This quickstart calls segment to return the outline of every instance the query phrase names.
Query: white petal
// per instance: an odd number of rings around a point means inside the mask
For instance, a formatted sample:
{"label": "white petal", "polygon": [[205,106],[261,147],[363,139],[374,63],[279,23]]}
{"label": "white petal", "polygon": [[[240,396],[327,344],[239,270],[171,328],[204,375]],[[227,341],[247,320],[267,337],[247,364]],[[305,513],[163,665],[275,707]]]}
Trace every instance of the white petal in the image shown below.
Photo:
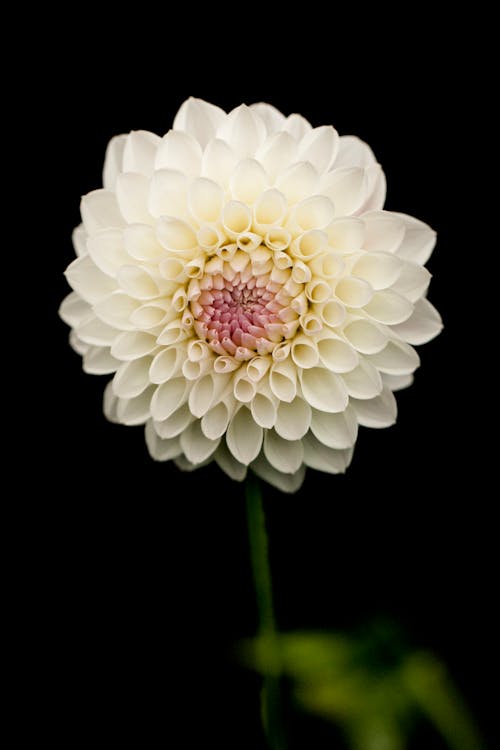
{"label": "white petal", "polygon": [[442,321],[438,312],[427,299],[422,298],[415,303],[414,313],[403,323],[393,326],[392,329],[396,334],[409,343],[415,345],[426,343],[432,339],[440,333],[443,327]]}
{"label": "white petal", "polygon": [[376,428],[384,428],[390,426],[395,423],[397,415],[397,406],[396,401],[390,389],[384,388],[381,394],[374,399],[364,400],[351,399],[351,404],[356,414],[359,424],[367,427]]}
{"label": "white petal", "polygon": [[119,420],[116,412],[118,404],[118,398],[114,394],[112,390],[112,382],[110,381],[106,386],[103,396],[103,409],[105,417],[112,423],[117,423]]}
{"label": "white petal", "polygon": [[274,363],[271,368],[269,382],[271,390],[279,401],[291,402],[295,397],[297,391],[296,378],[296,367],[288,360]]}
{"label": "white petal", "polygon": [[251,463],[257,456],[261,447],[263,436],[263,431],[261,427],[256,424],[248,408],[243,405],[233,417],[229,425],[226,435],[226,439],[227,445],[233,456],[242,464],[247,465]]}
{"label": "white petal", "polygon": [[402,221],[405,227],[404,237],[401,242],[396,252],[398,256],[406,260],[423,265],[427,262],[432,252],[436,242],[436,233],[433,229],[423,222],[413,217],[404,214],[396,213],[395,216]]}
{"label": "white petal", "polygon": [[262,391],[256,393],[250,405],[252,415],[256,423],[264,429],[269,429],[273,427],[276,421],[277,415],[277,400],[271,392]]}
{"label": "white petal", "polygon": [[201,428],[206,437],[212,440],[219,438],[225,433],[231,416],[231,412],[224,401],[221,401],[211,408],[203,417],[201,421]]}
{"label": "white petal", "polygon": [[420,366],[420,360],[416,351],[409,345],[403,342],[389,341],[385,348],[378,353],[370,356],[369,361],[382,372],[394,375],[407,375],[412,373]]}
{"label": "white petal", "polygon": [[120,286],[124,292],[134,298],[141,300],[149,300],[155,298],[161,293],[158,284],[152,276],[146,269],[136,265],[123,265],[118,272],[118,281]]}
{"label": "white petal", "polygon": [[398,279],[393,285],[392,289],[412,302],[415,302],[425,294],[431,281],[431,275],[426,268],[415,263],[405,262],[399,275]]}
{"label": "white petal", "polygon": [[213,457],[218,465],[229,477],[235,481],[242,481],[245,479],[247,472],[247,467],[236,460],[232,455],[228,449],[225,441],[222,441]]}
{"label": "white petal", "polygon": [[83,357],[83,369],[86,373],[98,375],[114,373],[119,366],[120,362],[111,355],[109,347],[90,346]]}
{"label": "white petal", "polygon": [[341,136],[339,140],[339,145],[338,154],[335,163],[335,167],[351,167],[355,166],[365,168],[377,162],[371,149],[366,143],[355,136]]}
{"label": "white petal", "polygon": [[366,168],[365,172],[366,180],[366,196],[363,204],[357,213],[362,213],[375,210],[382,210],[385,202],[387,188],[385,175],[379,163]]}
{"label": "white petal", "polygon": [[111,326],[121,330],[132,330],[136,327],[130,321],[131,314],[140,306],[140,302],[120,292],[115,292],[94,305],[94,313],[104,322]]}
{"label": "white petal", "polygon": [[59,309],[59,314],[62,320],[68,325],[74,327],[78,326],[83,321],[88,318],[92,314],[90,305],[82,299],[74,292],[72,292],[65,297]]}
{"label": "white petal", "polygon": [[384,211],[374,211],[363,215],[362,219],[365,225],[365,235],[364,248],[371,252],[386,252],[391,253],[396,251],[400,245],[405,234],[405,225],[402,219],[396,214]]}
{"label": "white petal", "polygon": [[119,173],[123,170],[123,156],[127,135],[126,134],[115,136],[109,141],[106,151],[103,172],[103,185],[106,190],[114,191],[117,177]]}
{"label": "white petal", "polygon": [[184,377],[178,377],[164,383],[157,388],[151,402],[151,411],[153,418],[157,421],[161,421],[165,420],[185,402],[187,396],[188,384]]}
{"label": "white petal", "polygon": [[210,139],[214,137],[218,127],[224,122],[226,115],[224,111],[218,107],[203,100],[190,97],[181,106],[176,115],[173,125],[174,130],[184,131],[194,137],[200,144],[204,148]]}
{"label": "white petal", "polygon": [[403,375],[388,375],[390,374],[382,374],[382,378],[384,385],[392,391],[398,391],[408,387],[414,382],[414,378],[413,374]]}
{"label": "white petal", "polygon": [[224,140],[229,144],[239,159],[253,157],[259,147],[264,140],[267,134],[266,126],[258,114],[245,105],[241,105],[229,113],[217,131],[217,138]]}
{"label": "white petal", "polygon": [[188,204],[191,215],[200,223],[205,223],[216,222],[220,217],[224,196],[222,189],[217,183],[207,178],[198,178],[190,185],[188,196]]}
{"label": "white petal", "polygon": [[358,167],[336,169],[325,175],[321,183],[320,192],[330,198],[334,205],[336,216],[349,216],[354,214],[362,205],[365,200],[367,192],[367,183],[364,170]]}
{"label": "white petal", "polygon": [[107,190],[101,189],[90,192],[81,199],[80,211],[83,223],[86,231],[90,235],[100,230],[113,227],[122,227],[125,223],[123,217],[120,212],[115,194]]}
{"label": "white petal", "polygon": [[233,198],[241,201],[251,206],[261,194],[265,190],[269,183],[268,177],[263,167],[257,160],[248,158],[240,161],[234,170],[230,182],[230,186]]}
{"label": "white petal", "polygon": [[263,166],[271,181],[274,181],[278,175],[297,160],[297,143],[294,138],[285,132],[278,132],[268,136],[256,154],[256,158]]}
{"label": "white petal", "polygon": [[271,465],[280,472],[288,474],[293,474],[301,467],[303,456],[303,449],[301,440],[287,440],[282,438],[273,430],[269,430],[265,432],[264,443],[264,454]]}
{"label": "white petal", "polygon": [[106,297],[117,288],[116,282],[99,270],[89,255],[78,258],[69,265],[65,272],[65,276],[72,289],[76,292],[87,302],[91,304],[95,304]]}
{"label": "white petal", "polygon": [[373,398],[381,393],[383,386],[382,378],[376,367],[365,359],[361,359],[359,365],[350,372],[343,375],[343,380],[346,386],[349,396],[360,399],[369,399]]}
{"label": "white petal", "polygon": [[116,194],[120,212],[128,223],[152,223],[153,220],[148,210],[148,203],[150,183],[150,179],[140,173],[126,172],[119,175],[116,182]]}
{"label": "white petal", "polygon": [[292,344],[291,353],[292,360],[299,368],[308,369],[317,365],[319,360],[319,354],[317,344],[315,339],[309,336],[299,334],[294,339]]}
{"label": "white petal", "polygon": [[108,325],[99,319],[92,313],[90,317],[88,317],[76,327],[76,333],[81,340],[88,344],[96,346],[110,346],[120,331],[115,328]]}
{"label": "white petal", "polygon": [[180,373],[182,362],[185,357],[185,350],[180,346],[170,346],[158,352],[152,361],[149,373],[149,377],[153,383],[160,384],[169,380]]}
{"label": "white petal", "polygon": [[325,367],[336,373],[345,373],[351,371],[357,366],[359,359],[357,352],[350,344],[331,333],[329,333],[317,341],[318,352],[321,361]]}
{"label": "white petal", "polygon": [[154,426],[157,433],[161,438],[166,439],[175,437],[185,430],[195,419],[192,414],[187,403],[185,403],[175,410],[171,415],[161,422],[154,422]]}
{"label": "white petal", "polygon": [[165,255],[165,250],[159,242],[154,231],[153,227],[143,224],[134,224],[126,227],[123,232],[123,240],[125,249],[129,256],[140,261],[153,262]]}
{"label": "white petal", "polygon": [[276,181],[276,187],[283,193],[290,204],[294,204],[315,193],[318,186],[319,180],[318,174],[314,167],[308,162],[300,162],[291,166],[284,172],[280,175]]}
{"label": "white petal", "polygon": [[157,170],[166,168],[180,171],[189,176],[199,176],[201,168],[202,150],[200,145],[191,135],[178,131],[170,130],[163,138],[157,150],[155,161],[155,169]]}
{"label": "white petal", "polygon": [[72,237],[72,243],[75,250],[76,255],[80,257],[87,253],[87,233],[82,223],[73,230]]}
{"label": "white petal", "polygon": [[352,274],[362,278],[369,282],[373,289],[377,290],[386,289],[394,284],[399,276],[402,268],[402,261],[395,255],[390,253],[370,252],[362,255],[354,264],[351,270]]}
{"label": "white petal", "polygon": [[315,195],[303,200],[296,206],[292,212],[291,221],[296,224],[303,231],[314,229],[322,229],[328,226],[332,220],[335,212],[333,204],[327,196]]}
{"label": "white petal", "polygon": [[313,410],[311,422],[311,430],[314,435],[321,443],[330,448],[341,450],[349,448],[355,444],[358,432],[358,425],[355,413],[350,406],[343,413],[333,414]]}
{"label": "white petal", "polygon": [[218,139],[213,139],[208,144],[204,152],[202,162],[202,175],[215,181],[223,187],[227,186],[237,161],[237,158],[230,146],[225,141]]}
{"label": "white petal", "polygon": [[279,404],[276,421],[274,427],[277,433],[286,440],[291,441],[300,440],[307,432],[309,428],[311,420],[311,409],[308,403],[300,397],[296,397],[291,403],[282,402]]}
{"label": "white petal", "polygon": [[69,340],[70,347],[78,354],[82,356],[87,352],[90,347],[79,339],[74,329],[70,331]]}
{"label": "white petal", "polygon": [[311,369],[305,370],[300,374],[300,378],[303,395],[310,405],[319,410],[331,413],[343,412],[348,403],[348,396],[346,387],[341,378],[337,375],[324,368],[316,367]]}
{"label": "white petal", "polygon": [[352,456],[352,450],[348,449],[344,450],[338,450],[330,448],[322,443],[310,432],[303,440],[304,454],[304,461],[307,466],[327,473],[335,474],[344,472],[349,464]]}
{"label": "white petal", "polygon": [[151,383],[149,376],[149,369],[151,362],[151,357],[146,357],[124,363],[121,363],[112,382],[115,395],[121,398],[132,398],[141,394]]}
{"label": "white petal", "polygon": [[[222,222],[223,228],[230,239],[236,239],[241,234],[249,231],[252,224],[252,214],[250,208],[244,203],[233,200],[226,203],[223,210],[222,217]],[[248,256],[246,256],[246,262],[248,262]]]}
{"label": "white petal", "polygon": [[251,468],[261,479],[273,486],[282,492],[289,493],[295,493],[301,486],[305,477],[305,465],[301,466],[295,474],[285,474],[278,471],[271,466],[262,452],[257,459],[252,463]]}
{"label": "white petal", "polygon": [[164,216],[158,221],[157,228],[157,235],[158,239],[164,248],[174,252],[179,252],[192,250],[197,247],[197,240],[196,235],[191,226],[187,223],[178,219],[168,216]]}
{"label": "white petal", "polygon": [[333,249],[342,253],[351,253],[357,251],[362,247],[365,237],[365,227],[364,223],[361,219],[350,217],[341,217],[333,220],[326,229],[329,244]]}
{"label": "white petal", "polygon": [[400,323],[408,319],[413,311],[413,304],[400,295],[390,290],[376,292],[370,302],[364,306],[365,312],[376,321],[389,325]]}
{"label": "white petal", "polygon": [[311,162],[319,174],[327,172],[336,157],[339,143],[339,137],[337,132],[332,126],[323,126],[309,130],[303,137],[299,145],[299,160]]}
{"label": "white petal", "polygon": [[153,459],[157,461],[164,461],[176,458],[183,452],[180,446],[180,441],[178,437],[171,439],[164,440],[159,437],[153,427],[152,421],[150,420],[146,423],[145,434],[146,443],[150,454]]}
{"label": "white petal", "polygon": [[88,238],[87,245],[89,254],[96,266],[102,271],[110,277],[115,278],[118,270],[123,265],[130,262],[130,257],[127,253],[124,246],[123,230],[119,229],[106,229],[98,232],[93,236]]}
{"label": "white petal", "polygon": [[373,322],[365,319],[356,319],[350,323],[344,328],[343,333],[356,350],[363,354],[372,354],[381,350],[387,344],[387,335],[382,328]]}
{"label": "white petal", "polygon": [[166,215],[175,216],[179,218],[187,218],[187,198],[188,180],[185,174],[175,169],[163,169],[155,171],[153,175],[149,189],[148,210],[152,216],[157,217]]}
{"label": "white petal", "polygon": [[204,416],[221,395],[229,380],[230,376],[219,373],[208,373],[195,382],[189,395],[189,404],[191,411],[196,417],[200,418]]}
{"label": "white petal", "polygon": [[161,142],[161,138],[157,135],[151,132],[145,131],[131,131],[126,138],[126,142],[123,154],[123,172],[135,172],[150,177],[153,172],[155,157]]}
{"label": "white petal", "polygon": [[300,114],[292,113],[287,119],[282,129],[298,140],[302,139],[312,128],[311,124],[302,116]]}
{"label": "white petal", "polygon": [[187,459],[192,463],[199,464],[205,461],[208,457],[212,455],[219,445],[221,439],[213,440],[208,439],[203,433],[201,429],[200,420],[196,420],[189,425],[180,437],[181,446]]}
{"label": "white petal", "polygon": [[116,416],[118,421],[126,425],[135,425],[142,424],[151,417],[151,412],[150,408],[151,404],[151,399],[155,392],[155,386],[150,386],[137,396],[133,398],[119,398],[116,407]]}
{"label": "white petal", "polygon": [[150,334],[143,332],[129,331],[125,331],[116,338],[111,349],[113,355],[118,359],[125,361],[136,359],[144,356],[152,352],[156,347],[156,337]]}
{"label": "white petal", "polygon": [[353,276],[346,276],[338,282],[335,288],[335,296],[344,304],[349,307],[356,308],[365,307],[369,303],[373,296],[373,290],[370,284],[366,281],[360,278]]}
{"label": "white petal", "polygon": [[267,103],[260,102],[250,105],[250,109],[257,114],[258,114],[266,126],[268,133],[273,133],[282,129],[286,121],[285,116],[275,107]]}

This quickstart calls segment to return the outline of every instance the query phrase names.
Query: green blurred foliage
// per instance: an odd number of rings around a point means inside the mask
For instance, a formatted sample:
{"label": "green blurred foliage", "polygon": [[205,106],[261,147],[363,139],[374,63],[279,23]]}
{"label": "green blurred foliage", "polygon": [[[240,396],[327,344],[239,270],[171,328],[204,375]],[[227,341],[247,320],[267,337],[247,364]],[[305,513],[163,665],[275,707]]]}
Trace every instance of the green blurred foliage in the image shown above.
{"label": "green blurred foliage", "polygon": [[246,666],[266,676],[280,674],[289,681],[294,699],[301,708],[340,726],[352,750],[406,750],[414,726],[419,721],[428,720],[442,736],[450,750],[486,750],[473,720],[441,662],[431,653],[413,651],[406,646],[399,630],[392,624],[379,622],[358,635],[347,635],[330,632],[291,632],[245,641],[240,647],[239,656]]}

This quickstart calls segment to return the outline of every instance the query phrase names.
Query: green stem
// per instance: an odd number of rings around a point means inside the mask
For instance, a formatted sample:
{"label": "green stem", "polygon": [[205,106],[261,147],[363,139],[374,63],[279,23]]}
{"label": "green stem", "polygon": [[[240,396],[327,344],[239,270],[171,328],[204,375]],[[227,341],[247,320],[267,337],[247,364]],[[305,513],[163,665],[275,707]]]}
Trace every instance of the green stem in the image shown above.
{"label": "green stem", "polygon": [[280,677],[280,666],[272,591],[272,581],[268,551],[268,542],[260,483],[256,476],[250,473],[247,478],[245,487],[248,529],[252,567],[259,615],[259,637],[266,642],[266,653],[270,653],[270,659],[262,690],[262,719],[265,733],[271,750],[285,750],[285,743],[281,712]]}

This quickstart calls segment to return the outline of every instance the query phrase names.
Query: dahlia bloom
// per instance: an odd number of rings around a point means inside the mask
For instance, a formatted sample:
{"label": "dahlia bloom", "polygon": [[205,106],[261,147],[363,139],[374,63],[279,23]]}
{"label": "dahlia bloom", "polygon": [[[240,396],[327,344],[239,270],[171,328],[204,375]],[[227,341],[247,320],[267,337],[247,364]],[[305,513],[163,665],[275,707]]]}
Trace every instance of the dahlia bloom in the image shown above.
{"label": "dahlia bloom", "polygon": [[413,346],[427,342],[442,329],[439,315],[425,297],[431,276],[424,266],[435,244],[435,232],[419,220],[403,214],[384,211],[385,176],[369,147],[354,136],[339,136],[332,126],[312,127],[301,115],[284,116],[269,104],[242,105],[228,114],[203,100],[189,99],[180,107],[172,129],[162,138],[144,130],[112,138],[107,149],[102,188],[82,197],[82,222],[72,236],[77,256],[65,273],[72,290],[61,306],[60,315],[71,328],[70,344],[83,358],[83,368],[87,373],[113,375],[105,390],[104,410],[108,419],[126,425],[143,425],[150,456],[159,461],[173,459],[180,468],[190,470],[213,460],[236,481],[244,479],[249,465],[259,476],[284,491],[295,491],[302,483],[307,466],[330,473],[343,472],[350,463],[359,425],[381,429],[395,423],[397,407],[393,392],[409,385],[420,360]]}

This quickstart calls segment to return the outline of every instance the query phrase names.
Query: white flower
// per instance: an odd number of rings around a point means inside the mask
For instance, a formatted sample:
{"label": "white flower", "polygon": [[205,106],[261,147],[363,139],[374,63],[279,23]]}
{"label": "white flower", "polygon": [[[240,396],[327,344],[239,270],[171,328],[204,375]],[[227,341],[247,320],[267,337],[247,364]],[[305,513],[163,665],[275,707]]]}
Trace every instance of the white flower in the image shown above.
{"label": "white flower", "polygon": [[359,425],[378,428],[393,425],[397,413],[393,392],[409,385],[420,360],[412,345],[425,343],[441,330],[441,318],[426,298],[430,275],[424,266],[433,249],[436,234],[424,223],[403,214],[384,211],[385,177],[370,148],[354,136],[339,136],[331,126],[313,127],[299,114],[286,118],[269,104],[243,105],[229,113],[201,100],[189,99],[180,108],[172,129],[163,138],[143,130],[111,139],[104,167],[104,186],[81,199],[82,224],[73,232],[77,258],[65,272],[73,291],[63,302],[60,315],[71,327],[71,341],[89,374],[115,374],[105,391],[104,410],[108,419],[127,425],[144,424],[148,449],[155,460],[174,459],[180,468],[189,470],[213,460],[234,479],[243,480],[249,465],[262,478],[285,491],[295,491],[303,481],[306,466],[330,473],[343,472],[350,463]]}

